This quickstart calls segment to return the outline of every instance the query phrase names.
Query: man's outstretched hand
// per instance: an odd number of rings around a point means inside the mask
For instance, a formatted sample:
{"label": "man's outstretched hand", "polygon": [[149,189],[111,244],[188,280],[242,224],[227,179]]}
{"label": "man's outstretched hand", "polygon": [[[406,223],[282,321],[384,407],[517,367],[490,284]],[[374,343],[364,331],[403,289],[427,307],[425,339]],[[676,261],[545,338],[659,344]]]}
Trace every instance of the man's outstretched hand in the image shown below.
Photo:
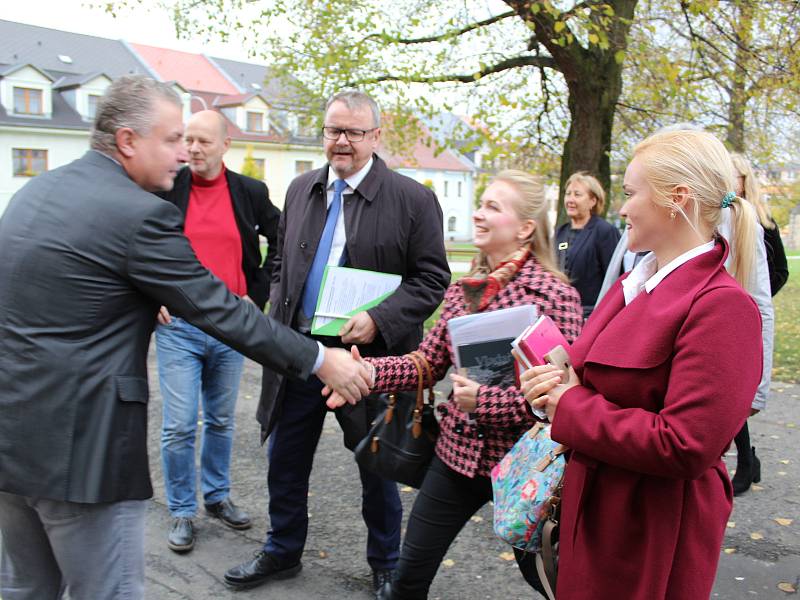
{"label": "man's outstretched hand", "polygon": [[340,398],[336,402],[355,404],[364,396],[368,395],[369,391],[373,384],[372,374],[367,364],[363,361],[354,346],[349,354],[346,350],[334,348],[326,348],[323,364],[316,373],[319,378],[325,385],[323,395],[328,395],[332,393],[329,403],[335,398]]}
{"label": "man's outstretched hand", "polygon": [[[369,393],[369,389],[355,401],[352,401],[335,389],[328,385],[322,389],[322,394],[329,397],[326,403],[329,409],[335,409],[340,407],[347,403],[354,404],[362,397]],[[367,370],[370,389],[374,384],[375,376],[375,367],[362,359],[358,350],[357,346],[353,345],[350,353],[351,357]]]}

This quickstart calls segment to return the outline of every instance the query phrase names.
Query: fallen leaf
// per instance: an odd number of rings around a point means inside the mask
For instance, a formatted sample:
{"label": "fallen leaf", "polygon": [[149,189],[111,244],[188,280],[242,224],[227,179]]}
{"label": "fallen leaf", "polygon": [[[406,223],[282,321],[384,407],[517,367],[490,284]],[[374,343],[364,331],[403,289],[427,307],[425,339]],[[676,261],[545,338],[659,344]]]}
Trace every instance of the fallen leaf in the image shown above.
{"label": "fallen leaf", "polygon": [[245,395],[245,399],[252,399],[252,395]]}
{"label": "fallen leaf", "polygon": [[327,552],[323,551],[319,551],[319,557],[323,559],[327,558],[328,556]]}
{"label": "fallen leaf", "polygon": [[791,594],[797,593],[797,588],[794,584],[786,582],[780,582],[777,586],[779,590],[788,593],[793,593]]}
{"label": "fallen leaf", "polygon": [[414,491],[413,490],[413,488],[409,486],[403,486],[405,487],[401,488],[401,492],[406,492],[406,493]]}
{"label": "fallen leaf", "polygon": [[773,439],[780,439],[780,436],[776,435],[771,435],[770,438]]}
{"label": "fallen leaf", "polygon": [[762,534],[758,532],[754,532],[750,534],[750,538],[753,540],[763,540],[764,538],[763,534]]}
{"label": "fallen leaf", "polygon": [[786,465],[790,464],[790,460],[786,460],[787,459],[783,460],[778,461],[782,464]]}
{"label": "fallen leaf", "polygon": [[756,484],[752,484],[751,486],[751,490],[756,491],[763,491],[764,487]]}
{"label": "fallen leaf", "polygon": [[729,528],[734,528],[736,527],[736,523],[732,521],[728,521],[726,527]]}
{"label": "fallen leaf", "polygon": [[788,475],[786,474],[788,473],[784,471],[780,471],[776,473],[779,475],[782,476]]}
{"label": "fallen leaf", "polygon": [[[450,559],[446,559],[442,562],[443,566],[450,568],[448,567],[450,567],[454,566],[455,562],[454,560]],[[512,552],[512,556],[513,558],[513,554]]]}
{"label": "fallen leaf", "polygon": [[478,515],[475,515],[471,517],[471,521],[478,523],[483,522],[483,518],[482,517]]}
{"label": "fallen leaf", "polygon": [[736,553],[736,549],[734,548],[726,548],[722,551],[726,554],[732,554]]}
{"label": "fallen leaf", "polygon": [[737,576],[736,578],[735,576],[735,580],[738,581],[744,581],[744,577]]}
{"label": "fallen leaf", "polygon": [[509,561],[514,560],[515,557],[513,552],[504,552],[500,554],[500,558],[506,561]]}
{"label": "fallen leaf", "polygon": [[774,521],[780,525],[784,526],[788,526],[792,524],[793,520],[792,519],[784,518],[775,518]]}

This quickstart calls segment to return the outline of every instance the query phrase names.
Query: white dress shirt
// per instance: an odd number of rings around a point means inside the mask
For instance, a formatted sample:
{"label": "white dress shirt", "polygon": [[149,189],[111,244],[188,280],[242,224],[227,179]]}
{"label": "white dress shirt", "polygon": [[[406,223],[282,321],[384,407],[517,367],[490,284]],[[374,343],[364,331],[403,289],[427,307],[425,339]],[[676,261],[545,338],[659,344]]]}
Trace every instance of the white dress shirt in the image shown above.
{"label": "white dress shirt", "polygon": [[[346,234],[344,220],[344,211],[342,206],[338,216],[334,231],[330,253],[326,265],[339,266],[346,245]],[[359,171],[345,179],[347,186],[342,193],[342,203],[344,204],[345,196],[353,194],[373,165],[373,159],[371,156],[369,160]],[[334,192],[334,180],[340,179],[333,169],[329,166],[327,183],[327,207],[330,207],[333,200]]]}

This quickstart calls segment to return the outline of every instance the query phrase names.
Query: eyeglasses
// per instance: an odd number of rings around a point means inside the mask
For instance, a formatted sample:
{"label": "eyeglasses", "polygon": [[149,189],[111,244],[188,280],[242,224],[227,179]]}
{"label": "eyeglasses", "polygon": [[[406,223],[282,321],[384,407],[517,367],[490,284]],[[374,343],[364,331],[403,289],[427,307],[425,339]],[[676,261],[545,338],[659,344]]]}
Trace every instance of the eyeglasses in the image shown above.
{"label": "eyeglasses", "polygon": [[358,142],[363,140],[366,134],[375,130],[378,128],[373,128],[365,130],[361,129],[344,129],[333,127],[324,126],[322,129],[323,137],[330,140],[338,140],[342,133],[344,133],[346,138],[349,142]]}

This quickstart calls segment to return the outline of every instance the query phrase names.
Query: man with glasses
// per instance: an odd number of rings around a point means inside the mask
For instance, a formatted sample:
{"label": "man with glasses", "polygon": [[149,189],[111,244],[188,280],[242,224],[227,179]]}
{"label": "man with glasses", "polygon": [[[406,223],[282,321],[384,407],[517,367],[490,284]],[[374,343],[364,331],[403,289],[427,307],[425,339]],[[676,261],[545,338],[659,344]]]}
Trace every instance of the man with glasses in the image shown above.
{"label": "man with glasses", "polygon": [[[379,106],[368,96],[355,90],[336,93],[327,104],[322,132],[328,165],[298,176],[289,187],[279,227],[277,256],[272,278],[270,316],[308,335],[325,265],[338,265],[403,275],[400,287],[378,306],[355,315],[339,330],[339,337],[319,337],[324,343],[346,347],[356,343],[364,356],[401,355],[418,347],[424,321],[438,306],[451,279],[444,248],[442,211],[433,192],[409,178],[389,170],[376,153],[381,136]],[[270,530],[263,548],[252,559],[225,572],[225,583],[237,589],[253,587],[269,580],[288,578],[299,572],[308,528],[307,498],[313,458],[327,409],[320,397],[321,383],[315,376],[304,382],[286,380],[274,371],[265,368],[258,418],[262,426],[262,442],[270,435],[268,447],[269,465],[268,475]],[[389,581],[398,558],[402,509],[395,484],[360,469],[363,492],[362,513],[368,530],[367,559],[373,573],[373,587],[378,595]],[[345,432],[345,445],[352,449],[378,410],[377,399],[368,397],[365,401],[336,411]]]}

